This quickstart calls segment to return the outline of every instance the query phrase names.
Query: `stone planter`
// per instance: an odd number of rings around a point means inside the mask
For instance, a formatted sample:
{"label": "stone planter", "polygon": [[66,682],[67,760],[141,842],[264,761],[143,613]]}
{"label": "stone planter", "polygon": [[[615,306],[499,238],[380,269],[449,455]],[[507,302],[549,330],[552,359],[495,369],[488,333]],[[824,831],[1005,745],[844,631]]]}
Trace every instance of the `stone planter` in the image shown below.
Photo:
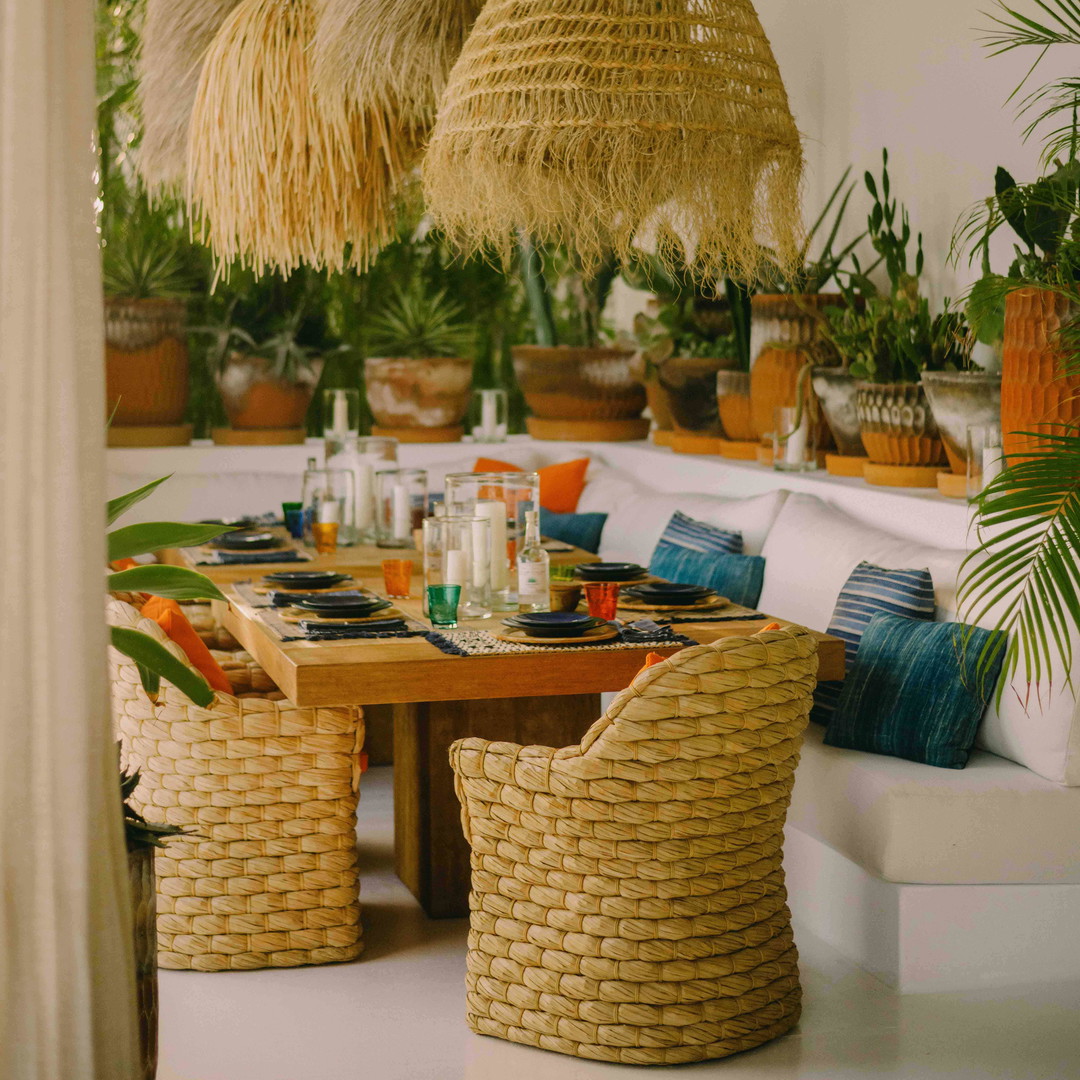
{"label": "stone planter", "polygon": [[857,382],[851,375],[839,368],[815,367],[812,372],[811,383],[827,423],[836,443],[839,454],[850,457],[860,457],[866,454],[861,435],[861,429],[857,406]]}
{"label": "stone planter", "polygon": [[734,367],[737,361],[733,358],[695,358],[671,357],[659,366],[659,381],[676,431],[685,434],[719,437],[721,432],[716,391],[717,372]]}
{"label": "stone planter", "polygon": [[750,373],[740,371],[719,371],[716,376],[716,393],[719,417],[724,439],[735,442],[746,442],[755,441],[756,437],[751,418]]}
{"label": "stone planter", "polygon": [[214,429],[214,441],[243,443],[280,444],[303,442],[305,435],[305,419],[322,367],[322,359],[310,361],[292,377],[277,375],[274,370],[274,362],[270,359],[233,352],[215,378],[231,429]]}
{"label": "stone planter", "polygon": [[158,1044],[158,998],[156,900],[154,862],[154,848],[146,846],[128,850],[128,868],[134,920],[134,953],[136,972],[137,1005],[143,1080],[154,1080],[157,1070]]}
{"label": "stone planter", "polygon": [[105,301],[105,339],[106,405],[108,413],[113,413],[110,429],[110,443],[114,445],[179,445],[190,441],[190,427],[183,423],[189,396],[189,358],[186,329],[186,307],[182,301],[163,299],[133,299],[109,297]]}
{"label": "stone planter", "polygon": [[857,407],[863,444],[871,462],[892,466],[935,466],[945,462],[944,448],[924,391],[920,384],[912,383],[877,384],[859,381],[857,385]]}
{"label": "stone planter", "polygon": [[1003,447],[1006,456],[1031,448],[1034,441],[1020,432],[1062,434],[1061,423],[1075,423],[1080,417],[1080,376],[1061,377],[1060,353],[1054,346],[1054,335],[1075,312],[1075,304],[1060,295],[1042,289],[1028,288],[1012,292],[1007,296],[1002,358],[1001,415]]}
{"label": "stone planter", "polygon": [[541,439],[625,440],[646,438],[650,423],[640,417],[647,401],[645,388],[633,373],[634,351],[617,347],[517,346],[512,349],[515,374],[531,413],[527,423],[529,433]]}
{"label": "stone planter", "polygon": [[470,358],[454,357],[450,358],[368,358],[365,362],[365,378],[368,403],[375,421],[374,434],[395,436],[404,441],[457,441],[463,434],[462,424],[470,402],[473,364]]}
{"label": "stone planter", "polygon": [[982,372],[923,372],[921,379],[934,419],[939,429],[952,472],[958,475],[966,475],[967,457],[967,430],[969,426],[998,426],[1001,416],[1001,374]]}

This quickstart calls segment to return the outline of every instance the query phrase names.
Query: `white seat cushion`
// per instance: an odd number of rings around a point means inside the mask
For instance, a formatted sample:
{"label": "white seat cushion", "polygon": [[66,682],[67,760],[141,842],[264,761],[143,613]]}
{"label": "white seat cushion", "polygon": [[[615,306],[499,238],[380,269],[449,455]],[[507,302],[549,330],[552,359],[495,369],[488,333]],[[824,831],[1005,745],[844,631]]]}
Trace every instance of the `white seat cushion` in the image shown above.
{"label": "white seat cushion", "polygon": [[[676,511],[681,511],[700,521],[742,534],[745,554],[758,555],[788,493],[782,490],[746,498],[731,498],[700,494],[666,494],[643,490],[635,494],[624,484],[618,487],[622,498],[608,507],[598,505],[595,497],[583,498],[578,510],[603,510],[609,515],[602,534],[600,555],[608,561],[631,561],[647,565],[666,526]],[[608,480],[608,485],[615,491],[615,485]],[[585,488],[588,495],[591,483]]]}
{"label": "white seat cushion", "polygon": [[810,724],[796,776],[789,824],[819,839],[888,882],[936,884],[1029,883],[1080,883],[1080,788],[1061,787],[1016,764],[989,753],[974,751],[965,770],[941,769],[904,760],[823,745],[824,727]]}

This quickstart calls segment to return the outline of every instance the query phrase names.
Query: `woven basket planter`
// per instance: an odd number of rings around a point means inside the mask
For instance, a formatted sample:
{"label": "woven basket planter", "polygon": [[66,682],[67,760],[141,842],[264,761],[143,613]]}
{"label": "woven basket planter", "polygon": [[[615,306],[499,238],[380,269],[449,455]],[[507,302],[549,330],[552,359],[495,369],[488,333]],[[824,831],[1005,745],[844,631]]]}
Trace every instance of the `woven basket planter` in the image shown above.
{"label": "woven basket planter", "polygon": [[[356,708],[297,708],[277,693],[264,690],[235,696],[218,693],[212,707],[201,709],[164,680],[156,704],[146,697],[133,662],[110,648],[113,707],[126,766],[141,770],[141,783],[132,800],[147,819],[184,826],[197,836],[175,839],[156,857],[158,957],[160,967],[214,971],[292,966],[354,959],[362,949],[355,835],[359,757],[364,735],[362,712]],[[184,653],[130,605],[113,599],[107,605],[110,624],[137,628],[156,638],[181,661]],[[219,657],[235,685],[266,686],[268,682],[245,654]]]}
{"label": "woven basket planter", "polygon": [[795,628],[689,648],[638,675],[578,745],[559,750],[465,739],[450,747],[465,832],[472,847],[472,905],[467,982],[468,1023],[480,1033],[585,1058],[631,1064],[671,1064],[723,1057],[759,1045],[788,1031],[799,1019],[801,990],[782,871],[783,828],[817,672],[816,641],[808,631]]}

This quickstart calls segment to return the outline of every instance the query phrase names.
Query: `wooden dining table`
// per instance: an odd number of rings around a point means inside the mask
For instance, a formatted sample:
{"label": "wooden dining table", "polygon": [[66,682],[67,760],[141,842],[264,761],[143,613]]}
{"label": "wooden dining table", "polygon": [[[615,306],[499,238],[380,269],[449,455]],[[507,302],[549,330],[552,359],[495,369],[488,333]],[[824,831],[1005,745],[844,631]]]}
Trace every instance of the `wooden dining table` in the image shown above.
{"label": "wooden dining table", "polygon": [[[642,667],[648,647],[603,651],[587,649],[478,656],[449,655],[423,638],[283,642],[260,618],[259,609],[226,588],[230,598],[223,623],[292,701],[301,706],[389,705],[393,706],[394,753],[395,859],[396,872],[431,918],[467,916],[470,875],[469,851],[463,833],[447,748],[457,739],[468,736],[527,744],[562,746],[576,744],[600,714],[600,693],[624,689]],[[759,616],[731,621],[678,624],[674,630],[700,643],[756,632],[773,617]],[[843,679],[845,650],[840,639],[819,633],[819,679]],[[411,599],[394,601],[404,613],[423,622],[421,600],[422,578],[413,578]],[[461,627],[500,631],[502,615],[462,622]],[[382,593],[382,579],[360,574],[361,584]],[[669,656],[684,646],[677,645],[653,650]]]}

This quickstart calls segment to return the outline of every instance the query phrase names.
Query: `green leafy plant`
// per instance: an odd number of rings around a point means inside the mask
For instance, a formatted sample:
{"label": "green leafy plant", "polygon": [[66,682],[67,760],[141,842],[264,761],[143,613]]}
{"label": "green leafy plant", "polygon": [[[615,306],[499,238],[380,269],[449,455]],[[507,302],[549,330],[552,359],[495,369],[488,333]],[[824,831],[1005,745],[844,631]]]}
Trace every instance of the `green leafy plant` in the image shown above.
{"label": "green leafy plant", "polygon": [[142,191],[126,201],[123,209],[114,207],[103,223],[102,252],[103,285],[106,295],[131,299],[161,298],[188,299],[198,287],[198,276],[193,264],[190,245],[181,237],[177,224],[166,207],[151,207]]}
{"label": "green leafy plant", "polygon": [[145,848],[163,848],[171,837],[190,834],[184,828],[170,824],[149,822],[132,804],[131,799],[141,780],[139,769],[132,772],[121,769],[121,792],[126,844],[129,851]]}
{"label": "green leafy plant", "polygon": [[467,354],[473,345],[474,329],[468,325],[462,306],[448,297],[445,288],[430,293],[416,281],[408,288],[397,287],[369,324],[367,338],[370,355],[419,359],[433,357],[452,357]]}
{"label": "green leafy plant", "polygon": [[[839,281],[846,261],[866,236],[865,231],[839,249],[835,246],[856,184],[848,182],[852,169],[849,165],[832,191],[819,215],[807,233],[794,270],[784,270],[770,251],[765,253],[759,286],[761,292],[794,295],[816,294],[821,292],[830,281]],[[835,212],[818,255],[814,258],[810,258],[810,252],[819,234],[823,230],[835,206]]]}
{"label": "green leafy plant", "polygon": [[[174,657],[161,643],[140,631],[125,627],[110,627],[111,645],[136,663],[144,690],[153,698],[158,694],[161,679],[165,678],[198,705],[207,707],[215,696],[202,676]],[[204,575],[189,569],[154,563],[110,573],[106,581],[107,590],[113,592],[136,591],[179,600],[226,599],[219,589]],[[200,544],[230,530],[218,525],[193,525],[170,522],[146,522],[113,530],[108,537],[110,560],[151,553],[167,548]],[[111,525],[123,514],[155,491],[169,477],[164,477],[107,503],[107,522]]]}

